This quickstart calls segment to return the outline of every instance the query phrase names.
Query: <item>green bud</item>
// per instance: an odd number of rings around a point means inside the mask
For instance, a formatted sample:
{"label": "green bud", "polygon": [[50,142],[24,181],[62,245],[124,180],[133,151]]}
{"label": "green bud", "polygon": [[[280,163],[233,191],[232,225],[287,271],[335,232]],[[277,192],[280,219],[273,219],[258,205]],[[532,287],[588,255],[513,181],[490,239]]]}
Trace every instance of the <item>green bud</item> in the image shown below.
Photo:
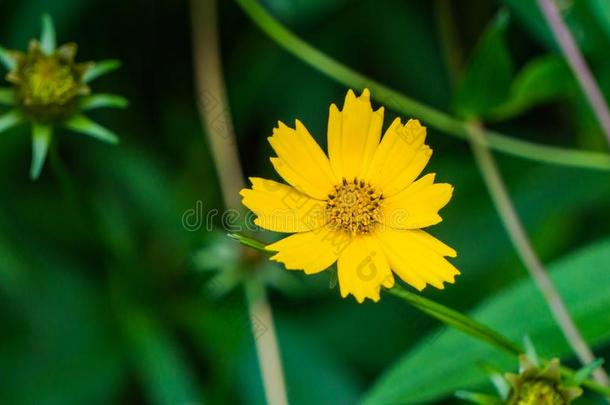
{"label": "green bud", "polygon": [[74,112],[76,105],[75,99],[79,96],[89,94],[90,90],[88,86],[82,82],[83,76],[91,64],[74,64],[74,58],[76,54],[76,44],[65,44],[50,54],[44,54],[37,40],[32,40],[27,53],[16,54],[16,67],[7,76],[7,80],[14,85],[17,102],[24,112],[37,122],[55,122],[66,118]]}
{"label": "green bud", "polygon": [[511,391],[508,399],[507,404],[512,405],[564,405],[569,404],[576,398],[582,394],[582,388],[575,386],[567,386],[562,380],[560,374],[560,363],[558,359],[553,359],[547,363],[544,367],[537,367],[526,355],[521,355],[519,359],[520,365],[520,369],[519,374],[506,374],[506,378],[511,386]]}

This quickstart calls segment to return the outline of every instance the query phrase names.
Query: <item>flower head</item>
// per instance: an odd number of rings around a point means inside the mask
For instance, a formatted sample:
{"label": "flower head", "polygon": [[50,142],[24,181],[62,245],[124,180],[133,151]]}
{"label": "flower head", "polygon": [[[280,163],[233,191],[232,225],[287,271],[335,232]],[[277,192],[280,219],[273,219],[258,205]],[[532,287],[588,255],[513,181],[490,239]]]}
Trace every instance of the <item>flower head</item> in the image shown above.
{"label": "flower head", "polygon": [[580,385],[603,362],[599,360],[586,366],[567,379],[561,379],[561,368],[559,359],[555,358],[542,365],[534,349],[530,346],[529,354],[520,354],[519,359],[519,370],[518,374],[510,373],[502,373],[490,366],[484,368],[499,393],[499,398],[486,394],[467,391],[456,391],[456,396],[467,401],[478,404],[535,405],[567,405],[582,395],[583,391]]}
{"label": "flower head", "polygon": [[52,138],[53,126],[58,125],[109,143],[118,143],[118,138],[112,132],[85,117],[81,112],[95,108],[106,107],[126,107],[127,101],[120,96],[104,94],[90,94],[89,82],[105,73],[116,69],[120,64],[116,61],[106,61],[98,63],[75,63],[77,45],[73,43],[66,44],[56,48],[55,32],[51,17],[43,16],[43,28],[40,40],[32,39],[27,52],[10,51],[0,47],[0,61],[8,71],[5,79],[12,84],[12,88],[0,88],[0,105],[12,107],[10,111],[0,116],[0,132],[27,121],[32,122],[33,157],[30,173],[33,180],[39,176]]}
{"label": "flower head", "polygon": [[89,94],[90,89],[82,80],[85,73],[92,65],[87,63],[79,64],[74,63],[77,48],[76,44],[66,44],[49,54],[43,52],[39,41],[34,39],[30,43],[28,53],[14,53],[16,63],[14,69],[10,71],[6,77],[7,81],[13,83],[17,103],[28,116],[37,121],[44,122],[53,122],[67,117],[73,112],[77,96]]}
{"label": "flower head", "polygon": [[541,368],[537,366],[525,355],[521,355],[519,358],[520,369],[518,374],[507,373],[505,377],[510,384],[511,388],[509,397],[506,403],[512,405],[562,405],[571,403],[574,399],[582,395],[582,389],[577,386],[569,386],[564,384],[561,379],[560,372],[560,363],[558,359],[554,359],[548,362],[545,366]]}
{"label": "flower head", "polygon": [[254,223],[268,230],[294,234],[266,247],[275,253],[271,259],[283,263],[287,269],[303,270],[307,274],[315,274],[328,268],[336,262],[341,296],[352,294],[361,303],[366,297],[378,302],[381,286],[389,288],[394,285],[394,274],[420,291],[429,284],[442,289],[446,281],[452,283],[459,271],[444,258],[455,257],[457,252],[421,229],[441,222],[438,211],[450,200],[453,189],[449,184],[434,183],[435,174],[428,174],[416,180],[430,159],[432,151],[425,143],[426,129],[415,119],[404,124],[396,118],[382,137],[383,108],[373,111],[369,91],[365,89],[359,98],[349,90],[342,110],[331,104],[328,125],[328,157],[299,120],[292,129],[280,122],[268,139],[277,156],[271,158],[272,165],[288,185],[260,178],[251,178],[252,187],[241,191],[244,205],[258,215]]}

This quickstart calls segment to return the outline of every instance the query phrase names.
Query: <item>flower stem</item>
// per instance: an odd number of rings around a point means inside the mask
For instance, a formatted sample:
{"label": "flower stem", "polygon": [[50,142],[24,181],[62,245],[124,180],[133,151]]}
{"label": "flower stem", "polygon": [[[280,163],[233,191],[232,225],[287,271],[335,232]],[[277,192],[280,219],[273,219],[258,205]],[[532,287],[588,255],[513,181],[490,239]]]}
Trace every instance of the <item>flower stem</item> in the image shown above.
{"label": "flower stem", "polygon": [[[410,292],[398,285],[386,291],[400,298],[417,309],[436,319],[469,335],[515,356],[519,356],[523,351],[520,347],[510,340],[486,326],[467,316],[461,313],[436,302]],[[607,397],[610,396],[610,388],[591,380],[586,379],[581,384],[589,389]],[[561,374],[567,377],[572,377],[577,373],[566,367],[561,367]],[[547,360],[541,359],[544,364]]]}
{"label": "flower stem", "polygon": [[556,5],[553,0],[538,0],[537,3],[553,34],[563,54],[578,82],[590,105],[605,135],[610,143],[610,111],[607,103],[593,75],[569,30],[562,18],[560,13]]}
{"label": "flower stem", "polygon": [[[318,50],[292,33],[276,20],[255,0],[236,0],[243,10],[260,29],[287,51],[329,77],[349,87],[360,89],[367,87],[378,101],[388,107],[407,115],[415,116],[438,130],[464,140],[468,139],[467,123],[419,102],[372,79],[355,71]],[[486,135],[484,141],[489,148],[518,157],[553,164],[601,170],[610,170],[610,155],[605,153],[587,152],[543,145],[512,138],[497,132],[485,130]]]}
{"label": "flower stem", "polygon": [[[240,208],[239,190],[244,187],[241,167],[227,101],[219,54],[219,40],[218,42],[216,0],[191,0],[191,6],[194,55],[196,67],[196,78],[198,94],[198,106],[218,173],[224,201],[227,208]],[[246,300],[248,304],[250,321],[254,338],[267,403],[274,405],[287,405],[287,397],[281,360],[271,309],[266,296],[264,285],[258,277],[253,276],[245,282]]]}
{"label": "flower stem", "polygon": [[[391,294],[402,299],[415,308],[447,325],[457,329],[496,348],[515,356],[523,353],[521,347],[499,333],[473,319],[468,316],[434,301],[423,297],[417,294],[410,292],[399,285],[395,285],[393,288],[386,290]],[[239,234],[229,234],[228,236],[245,246],[270,254],[271,252],[264,248],[264,243],[252,238]],[[596,392],[605,396],[610,396],[610,388],[591,380],[587,379],[582,382],[582,385]],[[561,372],[564,376],[569,377],[575,376],[576,372],[566,367],[562,367]]]}
{"label": "flower stem", "polygon": [[[528,237],[508,193],[492,154],[483,142],[485,134],[479,122],[473,122],[469,127],[469,133],[475,160],[486,184],[498,212],[511,241],[522,261],[544,298],[554,318],[572,349],[583,365],[587,365],[595,360],[595,356],[575,324],[565,304],[543,265],[529,241]],[[604,386],[608,385],[608,376],[601,367],[595,371],[594,376],[597,381]]]}
{"label": "flower stem", "polygon": [[484,325],[477,322],[465,315],[459,312],[416,294],[408,291],[399,285],[395,285],[394,287],[388,290],[388,292],[404,300],[416,308],[448,325],[467,333],[500,349],[514,355],[518,355],[524,351],[516,344]]}

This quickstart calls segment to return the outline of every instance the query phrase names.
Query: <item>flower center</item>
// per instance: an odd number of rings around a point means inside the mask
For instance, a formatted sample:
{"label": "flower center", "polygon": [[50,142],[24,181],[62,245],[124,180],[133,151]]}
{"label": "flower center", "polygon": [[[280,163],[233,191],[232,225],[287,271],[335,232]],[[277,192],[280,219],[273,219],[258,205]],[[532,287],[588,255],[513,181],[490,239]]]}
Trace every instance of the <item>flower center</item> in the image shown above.
{"label": "flower center", "polygon": [[555,385],[547,381],[541,380],[534,380],[536,381],[527,382],[523,384],[516,402],[517,405],[561,405],[566,404],[564,397],[558,392]]}
{"label": "flower center", "polygon": [[379,222],[381,215],[381,203],[383,199],[383,195],[375,190],[372,186],[361,180],[355,179],[349,182],[344,178],[342,184],[334,186],[334,191],[329,194],[327,201],[325,210],[328,224],[337,230],[343,230],[351,234],[366,234],[370,233],[376,223]]}
{"label": "flower center", "polygon": [[24,79],[25,96],[24,101],[26,105],[40,105],[61,104],[65,103],[75,96],[75,89],[78,87],[70,65],[61,64],[55,57],[43,57],[38,58],[32,63],[26,66],[23,73]]}

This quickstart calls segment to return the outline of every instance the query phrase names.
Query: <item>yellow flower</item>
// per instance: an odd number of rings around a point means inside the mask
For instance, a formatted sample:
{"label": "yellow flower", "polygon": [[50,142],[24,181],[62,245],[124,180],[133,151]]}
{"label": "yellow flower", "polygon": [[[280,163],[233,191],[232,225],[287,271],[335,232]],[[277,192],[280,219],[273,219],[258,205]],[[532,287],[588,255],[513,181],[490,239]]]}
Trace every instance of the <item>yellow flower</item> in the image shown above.
{"label": "yellow flower", "polygon": [[273,231],[294,234],[266,247],[276,254],[270,259],[283,263],[287,269],[302,270],[307,274],[319,273],[336,263],[341,296],[354,295],[359,303],[367,297],[378,302],[381,286],[389,288],[394,285],[393,273],[420,291],[428,284],[442,290],[444,281],[452,283],[459,272],[444,256],[456,257],[455,251],[421,229],[439,223],[442,219],[437,213],[451,199],[453,188],[450,184],[434,183],[435,174],[428,174],[416,180],[430,159],[432,151],[425,143],[426,129],[416,120],[409,120],[404,126],[399,118],[395,119],[381,139],[383,120],[383,107],[376,111],[372,109],[369,90],[365,89],[360,97],[348,90],[342,111],[331,104],[328,125],[328,158],[300,121],[296,120],[295,130],[280,122],[268,139],[277,156],[270,159],[277,172],[289,185],[260,178],[251,178],[252,188],[242,190],[243,204],[257,215],[255,222],[258,226]]}

